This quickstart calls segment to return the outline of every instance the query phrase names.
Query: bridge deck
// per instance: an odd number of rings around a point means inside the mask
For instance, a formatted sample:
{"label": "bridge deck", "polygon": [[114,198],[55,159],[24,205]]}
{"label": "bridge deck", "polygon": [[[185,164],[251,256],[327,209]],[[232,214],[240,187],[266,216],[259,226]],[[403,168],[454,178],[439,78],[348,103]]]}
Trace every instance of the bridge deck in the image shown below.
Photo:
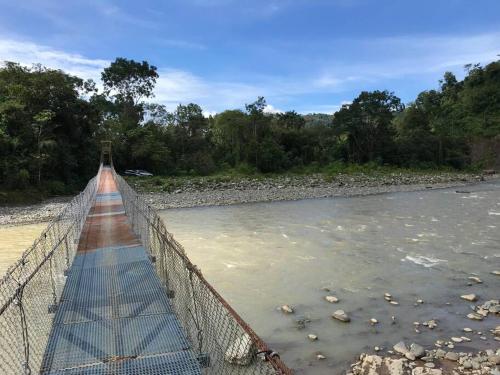
{"label": "bridge deck", "polygon": [[96,200],[87,218],[78,247],[78,251],[68,275],[45,354],[41,374],[52,375],[61,374],[201,374],[199,364],[172,310],[171,305],[150,260],[140,242],[133,232],[125,213],[120,194],[109,169],[103,168],[101,175],[101,180]]}

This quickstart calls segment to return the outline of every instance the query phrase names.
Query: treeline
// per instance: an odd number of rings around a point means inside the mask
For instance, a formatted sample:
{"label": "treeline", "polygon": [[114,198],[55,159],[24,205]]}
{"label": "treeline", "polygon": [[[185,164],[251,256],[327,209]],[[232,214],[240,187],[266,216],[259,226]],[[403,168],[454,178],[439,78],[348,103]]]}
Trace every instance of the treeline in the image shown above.
{"label": "treeline", "polygon": [[20,189],[34,187],[54,193],[62,193],[77,189],[96,171],[101,140],[111,140],[113,144],[113,159],[117,169],[145,169],[157,174],[181,175],[192,174],[209,174],[222,169],[236,168],[243,173],[282,171],[337,162],[433,168],[443,166],[462,168],[471,167],[470,148],[475,140],[495,137],[500,134],[500,60],[484,66],[466,65],[467,74],[463,81],[458,81],[452,73],[446,72],[438,89],[421,92],[415,101],[406,106],[393,93],[386,91],[363,92],[332,116],[323,114],[301,115],[293,111],[275,114],[266,113],[266,101],[262,96],[242,109],[228,110],[207,118],[198,104],[180,105],[171,113],[164,106],[150,103],[158,74],[155,66],[118,57],[102,74],[103,91],[97,91],[95,83],[38,65],[29,68],[8,61],[0,70],[0,185],[5,189]]}

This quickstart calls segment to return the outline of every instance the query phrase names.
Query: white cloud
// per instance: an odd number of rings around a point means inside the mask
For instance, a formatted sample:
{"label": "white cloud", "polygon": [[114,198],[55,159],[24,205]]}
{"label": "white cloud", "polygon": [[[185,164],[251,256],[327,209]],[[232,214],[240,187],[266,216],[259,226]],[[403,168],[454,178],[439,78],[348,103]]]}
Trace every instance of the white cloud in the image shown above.
{"label": "white cloud", "polygon": [[269,104],[268,103],[264,109],[264,113],[271,114],[285,113],[284,112],[284,111],[274,107],[273,105]]}
{"label": "white cloud", "polygon": [[23,65],[30,66],[35,63],[39,63],[45,66],[56,69],[60,69],[70,74],[76,75],[85,79],[93,79],[97,82],[100,78],[100,73],[105,66],[109,65],[109,61],[101,59],[92,59],[86,58],[78,54],[69,53],[53,49],[49,47],[30,42],[7,39],[0,38],[0,61],[8,61],[17,62]]}

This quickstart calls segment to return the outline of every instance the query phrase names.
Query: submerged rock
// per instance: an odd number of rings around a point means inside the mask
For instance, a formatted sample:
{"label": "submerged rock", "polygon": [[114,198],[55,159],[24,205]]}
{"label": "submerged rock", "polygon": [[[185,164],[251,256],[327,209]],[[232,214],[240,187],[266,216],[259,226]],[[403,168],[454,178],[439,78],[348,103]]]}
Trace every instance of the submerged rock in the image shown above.
{"label": "submerged rock", "polygon": [[313,334],[309,334],[308,336],[309,340],[314,341],[318,340],[318,336]]}
{"label": "submerged rock", "polygon": [[462,295],[459,297],[467,301],[473,302],[477,300],[477,296],[474,294],[465,294],[467,295]]}
{"label": "submerged rock", "polygon": [[330,296],[325,296],[325,300],[329,302],[330,303],[335,303],[339,302],[339,299],[337,297],[329,295]]}
{"label": "submerged rock", "polygon": [[332,316],[333,318],[343,322],[350,322],[351,319],[350,318],[343,310],[338,310],[334,312]]}
{"label": "submerged rock", "polygon": [[482,283],[482,281],[479,277],[473,276],[469,277],[468,278],[468,279],[477,283]]}
{"label": "submerged rock", "polygon": [[289,314],[294,313],[294,312],[293,308],[288,305],[284,305],[282,306],[281,307],[281,311],[287,314]]}

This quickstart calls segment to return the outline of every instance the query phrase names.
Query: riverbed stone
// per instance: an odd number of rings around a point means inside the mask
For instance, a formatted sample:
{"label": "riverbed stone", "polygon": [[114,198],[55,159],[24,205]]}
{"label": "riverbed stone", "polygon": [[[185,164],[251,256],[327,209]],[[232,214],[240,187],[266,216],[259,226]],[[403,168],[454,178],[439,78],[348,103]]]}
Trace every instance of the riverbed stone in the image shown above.
{"label": "riverbed stone", "polygon": [[472,302],[476,301],[477,300],[477,296],[474,294],[464,294],[466,295],[462,295],[459,297],[467,301]]}
{"label": "riverbed stone", "polygon": [[333,318],[346,323],[351,321],[351,320],[347,313],[343,310],[338,310],[334,312],[332,316]]}
{"label": "riverbed stone", "polygon": [[384,358],[383,362],[383,366],[386,371],[388,375],[402,375],[406,372],[404,370],[405,368],[406,360],[402,359]]}
{"label": "riverbed stone", "polygon": [[488,362],[489,362],[495,365],[500,365],[500,355],[490,355],[488,358]]}
{"label": "riverbed stone", "polygon": [[314,341],[318,340],[318,336],[314,334],[309,334],[308,337],[309,340]]}
{"label": "riverbed stone", "polygon": [[225,353],[225,360],[230,363],[239,365],[244,366],[248,365],[252,359],[254,346],[250,337],[246,332],[245,334],[235,340],[228,348]]}
{"label": "riverbed stone", "polygon": [[485,318],[481,315],[474,312],[475,313],[470,313],[467,315],[467,319],[468,318],[472,320],[478,320],[480,321],[484,319]]}
{"label": "riverbed stone", "polygon": [[440,369],[434,369],[423,367],[417,367],[413,369],[411,374],[414,375],[442,375],[442,370]]}
{"label": "riverbed stone", "polygon": [[290,306],[286,304],[282,306],[281,307],[281,311],[287,314],[291,314],[294,313],[294,309]]}
{"label": "riverbed stone", "polygon": [[329,296],[325,296],[325,300],[329,302],[330,303],[335,303],[339,302],[339,300],[336,296],[328,295]]}
{"label": "riverbed stone", "polygon": [[464,340],[462,338],[458,337],[452,337],[451,340],[456,343],[460,343]]}
{"label": "riverbed stone", "polygon": [[455,352],[447,352],[444,358],[451,361],[458,361],[459,357],[459,355]]}
{"label": "riverbed stone", "polygon": [[394,351],[402,355],[406,355],[409,351],[404,341],[401,341],[399,342],[393,346]]}
{"label": "riverbed stone", "polygon": [[413,342],[410,346],[409,351],[415,358],[420,358],[424,356],[425,355],[425,351],[424,347],[418,344],[414,343]]}
{"label": "riverbed stone", "polygon": [[360,366],[360,370],[359,374],[366,375],[375,375],[379,374],[381,365],[382,363],[382,357],[375,355],[366,355],[362,360],[362,362]]}
{"label": "riverbed stone", "polygon": [[474,281],[474,282],[479,284],[483,282],[482,281],[479,277],[473,276],[468,277],[469,280]]}
{"label": "riverbed stone", "polygon": [[435,354],[436,358],[441,359],[439,358],[444,358],[446,354],[446,352],[445,351],[441,349],[437,349],[435,352]]}

